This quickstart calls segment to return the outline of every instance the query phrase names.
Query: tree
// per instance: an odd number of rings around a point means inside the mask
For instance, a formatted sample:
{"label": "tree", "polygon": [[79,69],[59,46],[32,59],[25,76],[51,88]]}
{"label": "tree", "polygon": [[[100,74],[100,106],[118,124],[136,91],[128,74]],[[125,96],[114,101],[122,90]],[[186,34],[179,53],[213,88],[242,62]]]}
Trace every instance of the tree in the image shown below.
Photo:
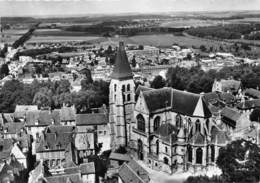
{"label": "tree", "polygon": [[206,46],[205,45],[201,45],[200,48],[200,49],[202,52],[206,52],[207,50]]}
{"label": "tree", "polygon": [[0,73],[1,77],[5,77],[5,76],[9,75],[9,68],[7,64],[2,64],[0,71]]}
{"label": "tree", "polygon": [[221,148],[219,154],[217,161],[217,164],[222,171],[223,172],[223,176],[227,183],[228,182],[259,182],[260,168],[260,147],[259,147],[255,144],[249,141],[243,140],[238,140],[232,142],[225,147]]}
{"label": "tree", "polygon": [[136,61],[135,56],[133,56],[132,63],[131,63],[133,68],[137,67],[136,66]]}
{"label": "tree", "polygon": [[151,83],[151,87],[156,89],[161,88],[163,88],[165,86],[166,82],[164,78],[162,76],[158,75],[158,77],[157,75]]}

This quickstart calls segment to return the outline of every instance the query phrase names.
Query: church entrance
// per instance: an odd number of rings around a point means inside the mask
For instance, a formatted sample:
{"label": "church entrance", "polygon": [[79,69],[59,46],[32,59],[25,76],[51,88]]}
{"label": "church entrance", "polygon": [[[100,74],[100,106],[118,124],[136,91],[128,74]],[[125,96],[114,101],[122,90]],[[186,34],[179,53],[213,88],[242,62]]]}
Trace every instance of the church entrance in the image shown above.
{"label": "church entrance", "polygon": [[143,160],[143,143],[139,138],[138,143],[137,151],[138,157],[139,160]]}

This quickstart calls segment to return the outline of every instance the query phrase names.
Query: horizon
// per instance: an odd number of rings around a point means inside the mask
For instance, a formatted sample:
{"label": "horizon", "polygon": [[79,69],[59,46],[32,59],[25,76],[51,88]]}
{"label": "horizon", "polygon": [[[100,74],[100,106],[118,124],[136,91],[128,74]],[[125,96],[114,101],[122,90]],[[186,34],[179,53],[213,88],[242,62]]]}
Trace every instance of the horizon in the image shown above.
{"label": "horizon", "polygon": [[56,0],[0,0],[0,16],[9,17],[56,17],[87,16],[111,15],[136,14],[171,14],[185,12],[191,12],[197,13],[202,12],[225,12],[229,11],[233,12],[248,11],[260,11],[260,0],[196,0],[196,2],[193,0],[161,0],[160,2],[156,0],[132,0],[130,3],[126,0]]}

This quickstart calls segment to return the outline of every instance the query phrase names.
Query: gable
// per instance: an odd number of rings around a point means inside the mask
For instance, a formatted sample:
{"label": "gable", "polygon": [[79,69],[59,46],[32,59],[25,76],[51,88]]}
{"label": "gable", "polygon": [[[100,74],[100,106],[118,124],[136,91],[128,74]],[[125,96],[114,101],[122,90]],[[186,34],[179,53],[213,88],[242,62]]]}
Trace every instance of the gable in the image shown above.
{"label": "gable", "polygon": [[143,95],[143,92],[141,92],[139,96],[135,106],[135,110],[139,112],[148,114],[149,112],[146,102]]}

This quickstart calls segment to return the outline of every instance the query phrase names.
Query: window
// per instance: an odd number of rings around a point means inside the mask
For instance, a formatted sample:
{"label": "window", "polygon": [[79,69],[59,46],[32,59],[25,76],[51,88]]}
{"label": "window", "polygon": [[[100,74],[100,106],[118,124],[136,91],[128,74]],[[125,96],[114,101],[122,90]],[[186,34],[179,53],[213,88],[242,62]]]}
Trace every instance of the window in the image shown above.
{"label": "window", "polygon": [[154,121],[154,131],[157,131],[160,126],[160,118],[161,117],[157,116]]}
{"label": "window", "polygon": [[157,140],[156,143],[156,155],[159,155],[159,140]]}
{"label": "window", "polygon": [[215,160],[215,149],[214,145],[209,146],[211,147],[211,162],[214,162]]}
{"label": "window", "polygon": [[167,164],[168,166],[169,162],[169,161],[167,157],[164,157],[164,164]]}
{"label": "window", "polygon": [[189,145],[187,149],[188,153],[188,161],[191,162],[192,162],[192,147]]}
{"label": "window", "polygon": [[137,126],[138,130],[145,132],[145,121],[142,115],[140,113],[137,117]]}
{"label": "window", "polygon": [[125,102],[125,98],[126,98],[124,94],[123,95],[123,102]]}
{"label": "window", "polygon": [[196,151],[196,164],[202,164],[202,158],[203,152],[201,148],[198,148]]}
{"label": "window", "polygon": [[131,99],[131,97],[129,93],[127,96],[127,101],[130,101]]}
{"label": "window", "polygon": [[206,126],[209,131],[209,119],[207,119],[206,122]]}
{"label": "window", "polygon": [[168,153],[168,149],[169,148],[165,147],[165,153]]}
{"label": "window", "polygon": [[200,125],[200,121],[198,119],[196,122],[196,132],[199,131],[200,133],[201,126]]}
{"label": "window", "polygon": [[114,95],[114,99],[116,102],[116,95]]}
{"label": "window", "polygon": [[125,85],[122,85],[122,91],[125,92]]}
{"label": "window", "polygon": [[117,85],[115,83],[114,87],[114,91],[116,91]]}
{"label": "window", "polygon": [[181,128],[182,126],[182,120],[181,115],[177,114],[179,115],[176,115],[176,124],[177,128]]}
{"label": "window", "polygon": [[130,84],[128,84],[127,87],[127,91],[130,91]]}

